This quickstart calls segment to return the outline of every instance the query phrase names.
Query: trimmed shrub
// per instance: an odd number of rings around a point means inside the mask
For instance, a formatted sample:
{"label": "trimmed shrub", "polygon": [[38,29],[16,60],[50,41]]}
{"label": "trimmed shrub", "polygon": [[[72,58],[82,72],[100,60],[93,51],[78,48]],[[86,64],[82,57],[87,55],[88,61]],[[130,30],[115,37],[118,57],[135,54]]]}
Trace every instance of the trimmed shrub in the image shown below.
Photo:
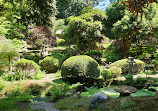
{"label": "trimmed shrub", "polygon": [[48,56],[39,62],[40,67],[41,65],[41,70],[45,70],[49,73],[54,73],[58,71],[61,66],[63,59],[63,55],[62,54],[55,53],[55,54],[50,55],[52,56]]}
{"label": "trimmed shrub", "polygon": [[[122,71],[122,73],[126,73],[124,74],[128,73],[129,65],[129,63],[125,62],[128,60],[126,59],[122,59],[120,60],[119,60],[115,62],[110,65],[111,67],[114,66],[121,67]],[[133,73],[138,73],[144,70],[145,66],[145,63],[143,61],[136,59],[133,60],[137,63],[134,63],[133,68]]]}
{"label": "trimmed shrub", "polygon": [[117,76],[121,75],[122,71],[122,69],[118,67],[115,66],[108,69],[110,70],[113,77],[117,77]]}
{"label": "trimmed shrub", "polygon": [[106,79],[113,77],[112,76],[112,74],[110,70],[108,69],[102,69],[101,71],[101,75]]}
{"label": "trimmed shrub", "polygon": [[57,46],[65,46],[66,45],[66,41],[63,39],[58,39],[56,42]]}
{"label": "trimmed shrub", "polygon": [[61,70],[61,74],[63,78],[72,77],[81,77],[92,78],[96,78],[100,76],[100,72],[99,65],[94,59],[90,57],[85,55],[80,55],[82,56],[74,56],[69,58],[65,61],[64,62],[62,65]]}
{"label": "trimmed shrub", "polygon": [[14,70],[18,72],[22,72],[25,73],[26,77],[33,75],[35,75],[39,73],[41,73],[40,68],[40,66],[36,63],[34,61],[30,60],[23,59],[23,60],[18,61],[13,65],[15,69]]}

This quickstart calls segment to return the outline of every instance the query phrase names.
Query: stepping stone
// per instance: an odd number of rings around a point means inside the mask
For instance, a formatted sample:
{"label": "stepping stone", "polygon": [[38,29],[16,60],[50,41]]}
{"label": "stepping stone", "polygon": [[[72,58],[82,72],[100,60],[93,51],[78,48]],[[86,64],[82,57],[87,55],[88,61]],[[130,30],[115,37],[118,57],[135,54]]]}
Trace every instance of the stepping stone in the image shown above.
{"label": "stepping stone", "polygon": [[61,111],[54,108],[53,107],[55,103],[49,103],[42,101],[35,103],[31,106],[29,107],[32,109],[42,109],[46,111]]}

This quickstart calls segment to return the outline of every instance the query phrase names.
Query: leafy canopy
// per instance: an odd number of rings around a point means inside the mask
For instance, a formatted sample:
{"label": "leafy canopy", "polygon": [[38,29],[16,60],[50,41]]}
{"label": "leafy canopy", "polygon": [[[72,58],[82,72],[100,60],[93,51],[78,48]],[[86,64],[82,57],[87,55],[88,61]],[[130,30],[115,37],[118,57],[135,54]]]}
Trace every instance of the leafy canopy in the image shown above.
{"label": "leafy canopy", "polygon": [[67,19],[69,21],[68,25],[65,29],[63,33],[63,37],[69,45],[72,44],[74,44],[78,46],[80,50],[84,50],[88,48],[90,50],[94,48],[96,44],[96,42],[100,42],[101,40],[101,39],[100,35],[103,27],[102,22],[103,21],[106,19],[106,15],[104,11],[96,9],[92,10],[90,11],[92,12],[85,13],[81,15],[76,17],[72,16]]}

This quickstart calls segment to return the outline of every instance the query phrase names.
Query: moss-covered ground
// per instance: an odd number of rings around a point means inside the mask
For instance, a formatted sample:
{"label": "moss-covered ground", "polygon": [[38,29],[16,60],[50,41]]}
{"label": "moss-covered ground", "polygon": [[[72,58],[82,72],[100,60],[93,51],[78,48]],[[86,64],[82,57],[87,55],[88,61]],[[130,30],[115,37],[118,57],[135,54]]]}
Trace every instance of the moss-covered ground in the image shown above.
{"label": "moss-covered ground", "polygon": [[[99,104],[97,109],[90,110],[93,111],[157,111],[158,107],[158,99],[152,96],[147,96],[145,97],[131,97],[130,100],[133,103],[126,101],[125,103],[121,102],[124,101],[125,98],[115,98],[109,99],[104,102]],[[62,110],[79,111],[89,111],[90,97],[84,97],[80,99],[76,99],[73,97],[68,97],[70,98],[62,99],[60,100],[56,103],[55,108]]]}

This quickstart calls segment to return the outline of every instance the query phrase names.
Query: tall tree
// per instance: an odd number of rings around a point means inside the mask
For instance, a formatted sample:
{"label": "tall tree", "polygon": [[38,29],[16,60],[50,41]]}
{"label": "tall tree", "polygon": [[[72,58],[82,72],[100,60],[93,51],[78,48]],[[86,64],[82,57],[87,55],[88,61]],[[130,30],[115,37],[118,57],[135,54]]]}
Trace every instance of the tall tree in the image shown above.
{"label": "tall tree", "polygon": [[85,51],[88,49],[90,54],[91,51],[90,50],[94,49],[97,42],[100,42],[102,38],[100,35],[103,27],[102,22],[103,21],[105,21],[106,17],[106,16],[105,12],[101,10],[95,9],[90,12],[82,14],[82,15],[75,17],[72,16],[68,18],[69,24],[68,22],[68,27],[64,30],[63,34],[63,38],[65,39],[67,43],[76,45],[78,46],[80,50]]}
{"label": "tall tree", "polygon": [[[130,48],[132,43],[135,42],[135,39],[139,40],[151,37],[152,29],[153,31],[153,25],[155,24],[152,24],[153,20],[154,17],[158,14],[158,10],[157,9],[156,4],[153,3],[149,8],[148,10],[144,10],[148,13],[149,13],[148,15],[144,15],[142,18],[140,17],[137,18],[131,14],[124,8],[123,7],[119,2],[120,1],[117,1],[111,5],[108,9],[107,12],[108,18],[106,26],[110,26],[108,27],[107,28],[107,32],[109,32],[107,35],[111,38],[113,38],[120,39],[122,43],[122,57],[125,58],[126,58],[128,51]],[[111,24],[110,21],[113,21]],[[122,9],[124,10],[121,10]],[[112,16],[113,15],[115,16]]]}
{"label": "tall tree", "polygon": [[[52,16],[55,16],[56,10],[56,4],[55,0],[40,0],[40,3],[39,0],[0,0],[0,3],[3,5],[0,5],[0,14],[2,14],[6,19],[6,20],[10,22],[10,27],[8,27],[9,31],[8,32],[7,37],[12,38],[19,38],[17,37],[21,34],[27,35],[28,25],[32,25],[41,26],[41,25],[46,26],[52,26],[51,19]],[[18,37],[21,38],[23,37]]]}
{"label": "tall tree", "polygon": [[60,19],[64,19],[70,16],[78,16],[80,15],[83,8],[86,7],[91,6],[93,7],[99,3],[99,1],[103,1],[101,0],[57,0],[57,5],[58,13],[56,17]]}

